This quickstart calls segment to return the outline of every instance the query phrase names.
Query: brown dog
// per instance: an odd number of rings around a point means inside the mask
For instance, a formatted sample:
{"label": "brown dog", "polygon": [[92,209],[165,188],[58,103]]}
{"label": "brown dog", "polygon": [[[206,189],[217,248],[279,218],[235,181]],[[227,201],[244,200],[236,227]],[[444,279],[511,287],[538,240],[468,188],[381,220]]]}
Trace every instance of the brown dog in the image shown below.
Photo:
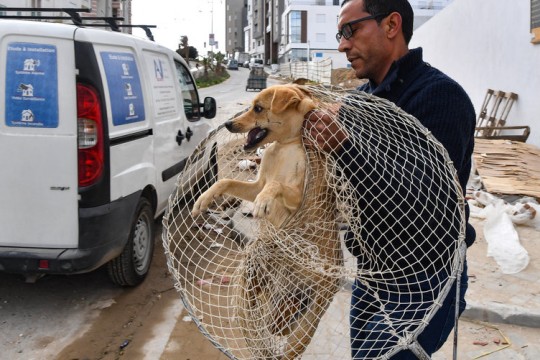
{"label": "brown dog", "polygon": [[252,149],[274,142],[264,152],[257,180],[253,182],[240,181],[231,179],[224,179],[220,180],[198,198],[192,209],[192,215],[196,216],[209,207],[214,198],[226,194],[255,203],[253,215],[257,217],[265,217],[277,227],[281,226],[285,220],[298,209],[301,203],[304,189],[304,175],[306,168],[306,156],[302,141],[302,127],[304,119],[304,115],[315,108],[315,104],[308,94],[295,85],[279,85],[265,89],[256,97],[250,110],[225,124],[226,128],[233,133],[248,133],[244,149]]}
{"label": "brown dog", "polygon": [[[230,132],[248,133],[244,149],[253,149],[271,143],[264,152],[256,182],[248,182],[231,179],[221,179],[200,196],[193,206],[192,215],[196,216],[209,207],[215,198],[226,194],[255,203],[253,216],[264,217],[277,228],[284,230],[291,242],[262,231],[260,236],[249,244],[238,276],[236,304],[238,325],[252,354],[257,358],[294,359],[302,354],[311,340],[319,321],[339,288],[338,278],[326,275],[318,269],[341,264],[342,258],[338,232],[334,221],[336,201],[327,183],[325,162],[322,156],[313,151],[306,152],[302,143],[302,129],[305,114],[314,109],[315,104],[308,92],[295,85],[278,85],[263,90],[254,100],[250,110],[225,124]],[[283,344],[278,356],[273,346],[277,343]],[[320,267],[310,265],[315,257]],[[305,249],[317,249],[315,256]],[[296,214],[302,204],[304,212]],[[310,180],[306,185],[306,173]]]}

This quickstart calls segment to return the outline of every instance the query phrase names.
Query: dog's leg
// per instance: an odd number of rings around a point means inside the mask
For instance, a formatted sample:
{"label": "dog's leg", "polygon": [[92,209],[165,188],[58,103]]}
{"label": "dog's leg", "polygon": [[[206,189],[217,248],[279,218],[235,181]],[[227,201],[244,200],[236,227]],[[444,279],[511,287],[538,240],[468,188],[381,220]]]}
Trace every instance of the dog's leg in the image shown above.
{"label": "dog's leg", "polygon": [[259,217],[267,216],[277,211],[276,207],[280,204],[290,212],[296,211],[300,206],[302,199],[302,191],[297,187],[288,186],[277,181],[272,181],[265,185],[265,186],[257,196],[254,202],[255,205],[254,216]]}
{"label": "dog's leg", "polygon": [[216,198],[223,195],[229,195],[249,201],[254,201],[257,195],[260,191],[261,187],[259,182],[248,182],[229,179],[223,179],[218,181],[213,185],[199,197],[193,206],[192,211],[192,216],[197,216],[208,208],[214,200]]}
{"label": "dog's leg", "polygon": [[318,285],[314,287],[315,297],[312,302],[304,311],[301,315],[293,331],[289,334],[285,348],[281,360],[293,360],[300,356],[305,350],[311,341],[314,334],[322,317],[331,303],[334,296],[339,289],[339,279],[321,278]]}

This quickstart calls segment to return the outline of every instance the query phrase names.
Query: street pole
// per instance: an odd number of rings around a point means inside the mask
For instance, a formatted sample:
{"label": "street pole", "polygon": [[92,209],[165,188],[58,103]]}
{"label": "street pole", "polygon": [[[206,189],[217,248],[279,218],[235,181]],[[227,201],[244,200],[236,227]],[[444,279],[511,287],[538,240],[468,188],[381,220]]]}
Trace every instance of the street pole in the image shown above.
{"label": "street pole", "polygon": [[214,44],[215,40],[215,37],[213,29],[213,0],[209,0],[211,7],[210,11],[211,15],[211,32],[210,32],[212,35],[212,41],[210,45],[211,45],[211,52],[213,53]]}

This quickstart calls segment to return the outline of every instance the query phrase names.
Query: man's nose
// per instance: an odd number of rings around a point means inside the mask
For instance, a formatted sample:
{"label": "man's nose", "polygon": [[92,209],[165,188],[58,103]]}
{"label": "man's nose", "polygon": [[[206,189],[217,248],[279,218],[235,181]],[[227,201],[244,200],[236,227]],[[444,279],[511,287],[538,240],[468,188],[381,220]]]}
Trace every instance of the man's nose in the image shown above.
{"label": "man's nose", "polygon": [[341,37],[340,42],[339,40],[338,48],[337,48],[339,52],[345,52],[350,49],[351,41],[345,38],[346,37]]}

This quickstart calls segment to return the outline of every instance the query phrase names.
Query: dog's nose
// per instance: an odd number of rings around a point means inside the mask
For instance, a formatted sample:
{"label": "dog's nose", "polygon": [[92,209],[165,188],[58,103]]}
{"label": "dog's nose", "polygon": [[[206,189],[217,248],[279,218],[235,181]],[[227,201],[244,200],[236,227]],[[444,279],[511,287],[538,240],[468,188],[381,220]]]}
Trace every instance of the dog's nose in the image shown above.
{"label": "dog's nose", "polygon": [[228,122],[224,122],[226,123],[224,124],[226,128],[230,131],[231,130],[233,126],[233,122],[231,121],[226,121]]}

